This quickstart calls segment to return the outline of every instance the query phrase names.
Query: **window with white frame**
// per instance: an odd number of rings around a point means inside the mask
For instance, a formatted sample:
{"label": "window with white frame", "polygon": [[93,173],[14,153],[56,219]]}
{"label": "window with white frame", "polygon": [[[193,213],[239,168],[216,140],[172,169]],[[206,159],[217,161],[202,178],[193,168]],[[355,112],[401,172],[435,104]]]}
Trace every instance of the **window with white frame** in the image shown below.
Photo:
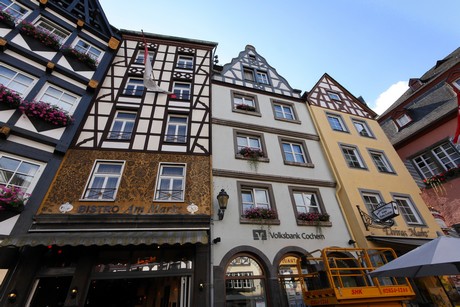
{"label": "window with white frame", "polygon": [[288,141],[283,141],[282,144],[283,152],[285,160],[285,161],[289,162],[298,163],[307,163],[306,155],[303,147],[301,143],[290,142]]}
{"label": "window with white frame", "polygon": [[186,56],[180,55],[178,58],[177,62],[176,67],[180,69],[185,69],[189,70],[193,69],[193,66],[194,58],[190,56]]}
{"label": "window with white frame", "polygon": [[393,173],[393,170],[388,160],[383,152],[374,151],[370,151],[370,155],[375,165],[380,172],[389,173]]}
{"label": "window with white frame", "polygon": [[185,165],[181,164],[171,164],[161,163],[159,169],[158,177],[156,187],[155,196],[155,200],[162,201],[184,201],[185,177]]}
{"label": "window with white frame", "polygon": [[258,83],[265,84],[269,84],[269,81],[268,76],[266,72],[258,71],[256,71],[256,79]]}
{"label": "window with white frame", "polygon": [[173,88],[173,92],[175,95],[177,99],[186,100],[190,100],[191,96],[191,85],[192,84],[188,83],[175,82]]}
{"label": "window with white frame", "polygon": [[32,190],[41,174],[44,167],[43,164],[34,161],[11,155],[7,155],[0,153],[0,186],[4,186],[9,187],[13,186],[18,187],[24,192],[30,193]]}
{"label": "window with white frame", "polygon": [[256,111],[256,102],[255,97],[251,96],[234,93],[233,96],[233,105],[234,109],[242,110],[247,111]]}
{"label": "window with white frame", "polygon": [[327,93],[330,99],[338,101],[342,100],[341,99],[339,95],[340,94],[338,94],[334,92],[330,92],[328,91]]}
{"label": "window with white frame", "polygon": [[242,212],[244,213],[247,210],[255,208],[272,209],[270,202],[269,192],[267,188],[247,187],[243,187],[241,190]]}
{"label": "window with white frame", "polygon": [[5,65],[0,64],[0,83],[11,90],[14,91],[22,97],[26,95],[32,86],[35,80],[31,77],[28,76],[23,73],[9,67],[3,66]]}
{"label": "window with white frame", "polygon": [[303,213],[322,213],[318,199],[316,193],[312,192],[302,191],[303,192],[298,191],[294,191],[293,193],[293,197],[295,202],[296,209],[298,214]]}
{"label": "window with white frame", "polygon": [[399,127],[403,127],[411,122],[412,120],[407,114],[403,114],[403,115],[397,118],[396,121]]}
{"label": "window with white frame", "polygon": [[0,0],[0,10],[5,12],[9,14],[16,19],[14,23],[19,23],[29,12],[29,10],[15,2],[10,0]]}
{"label": "window with white frame", "polygon": [[[144,64],[145,56],[145,52],[143,48],[142,50],[138,50],[138,53],[135,60],[135,64]],[[150,59],[151,63],[153,63],[155,55],[155,52],[153,51],[148,51],[148,55]]]}
{"label": "window with white frame", "polygon": [[330,125],[333,130],[338,131],[346,132],[347,130],[342,119],[340,115],[327,114],[327,118]]}
{"label": "window with white frame", "polygon": [[167,130],[165,136],[165,141],[168,142],[181,143],[185,143],[187,139],[187,116],[171,115],[169,115],[167,125]]}
{"label": "window with white frame", "polygon": [[97,62],[102,54],[102,51],[85,41],[80,39],[78,39],[74,46],[73,46],[75,50],[83,54],[85,54],[89,56]]}
{"label": "window with white frame", "polygon": [[40,31],[51,35],[56,39],[58,40],[61,45],[63,44],[70,34],[70,32],[66,31],[47,20],[41,19],[39,21],[35,23],[35,27]]}
{"label": "window with white frame", "polygon": [[378,193],[364,192],[363,191],[362,196],[363,200],[366,207],[369,211],[370,212],[371,212],[377,208],[382,204],[382,200],[380,195]]}
{"label": "window with white frame", "polygon": [[353,119],[352,121],[357,131],[361,136],[368,137],[373,137],[373,136],[369,128],[365,122],[364,121],[356,120]]}
{"label": "window with white frame", "polygon": [[123,94],[125,95],[136,96],[142,96],[142,95],[144,91],[144,87],[143,80],[141,79],[133,78],[129,78],[126,84],[126,86]]}
{"label": "window with white frame", "polygon": [[362,160],[357,148],[350,146],[341,145],[341,149],[345,158],[346,161],[349,167],[356,168],[365,168],[365,166]]}
{"label": "window with white frame", "polygon": [[135,124],[136,116],[136,112],[121,111],[117,111],[110,130],[108,134],[108,139],[117,140],[127,140],[131,139],[133,130]]}
{"label": "window with white frame", "polygon": [[259,136],[238,134],[237,137],[237,153],[241,154],[243,151],[249,148],[251,151],[256,152],[256,151],[260,153],[260,156],[264,156],[263,151],[261,139]]}
{"label": "window with white frame", "polygon": [[424,178],[430,178],[443,172],[453,168],[457,168],[460,163],[460,154],[450,141],[447,141],[430,149],[423,153],[413,158],[412,160],[416,168],[423,177]]}
{"label": "window with white frame", "polygon": [[49,103],[51,105],[56,106],[72,114],[76,107],[78,103],[79,97],[69,92],[57,87],[53,85],[48,85],[43,92],[38,95],[37,98],[38,101]]}
{"label": "window with white frame", "polygon": [[83,196],[83,199],[88,200],[115,200],[117,192],[121,179],[124,163],[125,162],[119,161],[96,161],[86,189]]}
{"label": "window with white frame", "polygon": [[402,216],[408,225],[419,225],[423,224],[423,222],[416,209],[412,201],[409,197],[398,196],[394,196],[394,200],[398,203],[399,211]]}
{"label": "window with white frame", "polygon": [[276,103],[275,102],[273,106],[275,117],[276,119],[293,120],[295,120],[295,114],[292,106],[283,104]]}

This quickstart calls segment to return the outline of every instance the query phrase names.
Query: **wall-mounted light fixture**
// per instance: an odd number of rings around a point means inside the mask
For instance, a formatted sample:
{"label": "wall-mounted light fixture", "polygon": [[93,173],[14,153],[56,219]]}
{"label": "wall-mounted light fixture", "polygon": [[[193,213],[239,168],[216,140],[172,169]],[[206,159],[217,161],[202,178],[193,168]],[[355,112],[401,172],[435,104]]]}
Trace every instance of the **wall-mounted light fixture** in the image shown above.
{"label": "wall-mounted light fixture", "polygon": [[348,242],[349,245],[352,245],[356,243],[357,242],[352,239],[351,238]]}
{"label": "wall-mounted light fixture", "polygon": [[217,237],[213,239],[212,242],[212,243],[216,244],[220,242],[221,242],[221,237]]}
{"label": "wall-mounted light fixture", "polygon": [[219,209],[218,214],[219,220],[223,220],[225,209],[226,211],[227,207],[229,196],[225,191],[226,190],[222,189],[221,190],[217,196],[218,203],[219,205]]}
{"label": "wall-mounted light fixture", "polygon": [[74,298],[75,298],[78,293],[78,289],[77,287],[73,287],[70,292],[71,297]]}
{"label": "wall-mounted light fixture", "polygon": [[9,294],[8,292],[8,300],[10,303],[14,303],[16,301],[17,297],[17,292],[16,290],[12,290]]}

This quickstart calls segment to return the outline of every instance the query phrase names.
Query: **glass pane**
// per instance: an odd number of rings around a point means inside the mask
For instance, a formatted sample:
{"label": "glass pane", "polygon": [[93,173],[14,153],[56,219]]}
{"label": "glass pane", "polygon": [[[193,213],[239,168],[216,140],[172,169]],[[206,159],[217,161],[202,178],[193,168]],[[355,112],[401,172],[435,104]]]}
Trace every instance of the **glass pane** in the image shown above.
{"label": "glass pane", "polygon": [[254,148],[260,148],[260,143],[259,139],[251,138],[249,140],[249,147]]}
{"label": "glass pane", "polygon": [[120,112],[117,114],[117,118],[120,119],[129,119],[134,120],[136,118],[136,114],[134,113],[128,113]]}
{"label": "glass pane", "polygon": [[10,181],[14,173],[10,171],[2,170],[0,170],[0,184],[5,184],[5,185],[9,184]]}
{"label": "glass pane", "polygon": [[15,171],[18,167],[20,163],[20,161],[18,160],[6,157],[1,157],[0,160],[0,168],[3,169]]}
{"label": "glass pane", "polygon": [[23,162],[18,169],[18,172],[20,172],[24,174],[33,175],[31,176],[35,175],[35,174],[39,168],[37,165],[26,162]]}
{"label": "glass pane", "polygon": [[99,164],[97,169],[97,173],[116,174],[120,174],[122,165],[112,164]]}
{"label": "glass pane", "polygon": [[164,166],[163,166],[162,169],[162,175],[179,176],[183,176],[183,167]]}

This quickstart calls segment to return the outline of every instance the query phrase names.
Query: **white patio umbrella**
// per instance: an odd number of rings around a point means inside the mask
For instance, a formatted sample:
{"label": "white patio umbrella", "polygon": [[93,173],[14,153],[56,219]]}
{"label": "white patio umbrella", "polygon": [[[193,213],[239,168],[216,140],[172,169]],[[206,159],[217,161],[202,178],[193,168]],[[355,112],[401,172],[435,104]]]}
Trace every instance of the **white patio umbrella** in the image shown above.
{"label": "white patio umbrella", "polygon": [[427,276],[460,275],[460,238],[442,236],[424,244],[409,252],[397,258],[369,273],[370,277],[411,277],[411,278]]}

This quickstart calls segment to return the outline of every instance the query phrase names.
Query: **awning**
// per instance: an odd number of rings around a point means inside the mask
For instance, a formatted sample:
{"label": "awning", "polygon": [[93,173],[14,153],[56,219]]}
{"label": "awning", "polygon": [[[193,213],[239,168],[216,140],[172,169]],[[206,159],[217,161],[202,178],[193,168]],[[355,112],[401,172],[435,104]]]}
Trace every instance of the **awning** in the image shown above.
{"label": "awning", "polygon": [[188,230],[186,231],[166,231],[112,232],[86,232],[64,233],[31,233],[8,237],[0,242],[0,247],[44,246],[54,245],[61,246],[114,246],[118,245],[122,246],[135,245],[150,245],[154,244],[159,245],[167,244],[171,245],[178,244],[208,244],[208,233],[204,230]]}
{"label": "awning", "polygon": [[431,238],[425,238],[427,239],[419,238],[394,237],[374,236],[366,236],[367,239],[378,243],[392,244],[403,245],[410,245],[411,248],[422,245],[432,240]]}

